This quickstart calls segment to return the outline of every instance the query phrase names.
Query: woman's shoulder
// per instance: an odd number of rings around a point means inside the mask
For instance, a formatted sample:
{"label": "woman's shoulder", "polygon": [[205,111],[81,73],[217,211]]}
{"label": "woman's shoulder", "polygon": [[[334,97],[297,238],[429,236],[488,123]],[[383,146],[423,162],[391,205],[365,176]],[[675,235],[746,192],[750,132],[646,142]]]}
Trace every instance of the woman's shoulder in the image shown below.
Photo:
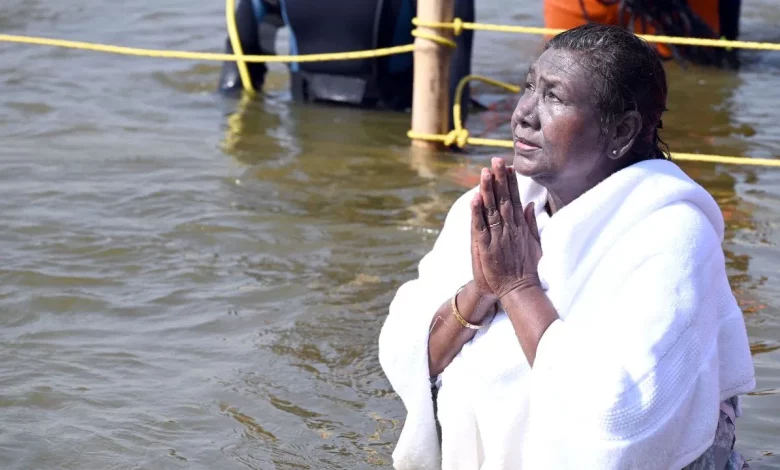
{"label": "woman's shoulder", "polygon": [[716,201],[706,189],[692,179],[673,163],[668,161],[656,160],[641,163],[627,181],[630,187],[618,205],[625,205],[624,209],[636,214],[631,232],[650,242],[649,246],[663,246],[682,249],[703,243],[721,243],[723,236],[724,223],[722,213]]}
{"label": "woman's shoulder", "polygon": [[713,219],[709,211],[690,201],[682,200],[659,208],[648,215],[632,229],[629,238],[634,238],[638,237],[642,240],[647,256],[662,254],[673,257],[696,258],[704,258],[710,256],[714,250],[721,249],[722,235],[718,229],[718,221]]}

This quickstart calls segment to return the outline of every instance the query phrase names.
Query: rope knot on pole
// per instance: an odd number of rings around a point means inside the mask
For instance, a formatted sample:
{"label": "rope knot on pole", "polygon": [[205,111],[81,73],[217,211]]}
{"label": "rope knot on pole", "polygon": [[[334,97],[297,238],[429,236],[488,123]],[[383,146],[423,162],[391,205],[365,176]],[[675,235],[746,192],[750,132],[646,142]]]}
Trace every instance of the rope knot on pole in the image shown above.
{"label": "rope knot on pole", "polygon": [[440,45],[452,48],[456,48],[457,44],[453,41],[447,38],[441,36],[416,29],[411,31],[411,35],[417,38],[427,39],[436,43]]}
{"label": "rope knot on pole", "polygon": [[444,146],[450,146],[454,143],[460,148],[464,148],[468,142],[469,135],[469,131],[466,129],[460,128],[462,129],[455,129],[449,132],[446,136],[444,140]]}
{"label": "rope knot on pole", "polygon": [[457,17],[453,19],[453,34],[455,37],[459,36],[462,32],[464,28],[463,27],[463,22],[459,17],[458,19]]}

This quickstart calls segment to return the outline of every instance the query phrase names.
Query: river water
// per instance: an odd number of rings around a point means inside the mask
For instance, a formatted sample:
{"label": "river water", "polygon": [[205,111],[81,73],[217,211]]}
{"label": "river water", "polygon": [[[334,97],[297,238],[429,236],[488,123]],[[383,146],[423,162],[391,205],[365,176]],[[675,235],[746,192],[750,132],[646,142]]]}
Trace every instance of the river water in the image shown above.
{"label": "river water", "polygon": [[[6,469],[306,469],[387,467],[405,410],[377,364],[377,337],[395,288],[415,275],[416,262],[433,244],[448,207],[496,151],[485,148],[432,160],[410,152],[406,137],[409,115],[337,108],[303,107],[290,102],[283,66],[272,67],[267,96],[252,103],[225,99],[213,93],[219,69],[216,64],[125,57],[0,43],[0,468]],[[745,311],[758,379],[757,392],[745,399],[737,443],[755,468],[780,468],[780,274],[780,170],[685,163],[684,168],[716,196],[729,223],[726,246],[731,282]],[[664,133],[673,150],[770,158],[779,156],[780,53],[747,54],[748,64],[738,73],[669,66],[671,93]],[[168,0],[137,2],[6,0],[0,8],[0,31],[155,48],[219,51],[224,40],[224,15],[221,3]],[[517,82],[540,45],[538,37],[477,33],[474,69],[483,74]],[[780,9],[770,0],[755,0],[744,4],[743,38],[779,42]],[[478,18],[484,22],[541,25],[541,2],[479,1]],[[507,112],[475,115],[469,126],[497,138],[508,138]],[[475,95],[486,101],[510,98],[479,86]]]}

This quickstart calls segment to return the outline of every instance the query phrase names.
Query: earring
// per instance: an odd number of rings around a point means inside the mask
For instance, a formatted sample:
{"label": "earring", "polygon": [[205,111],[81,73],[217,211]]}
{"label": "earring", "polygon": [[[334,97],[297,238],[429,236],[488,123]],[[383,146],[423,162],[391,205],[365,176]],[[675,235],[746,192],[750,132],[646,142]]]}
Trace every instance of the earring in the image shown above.
{"label": "earring", "polygon": [[617,150],[614,150],[613,148],[612,153],[613,155],[617,155]]}

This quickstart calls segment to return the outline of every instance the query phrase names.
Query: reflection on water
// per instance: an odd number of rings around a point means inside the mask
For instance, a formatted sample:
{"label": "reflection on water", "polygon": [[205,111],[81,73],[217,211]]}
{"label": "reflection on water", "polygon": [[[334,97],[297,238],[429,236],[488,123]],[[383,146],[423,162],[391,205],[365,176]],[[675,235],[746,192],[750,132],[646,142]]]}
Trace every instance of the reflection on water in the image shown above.
{"label": "reflection on water", "polygon": [[[483,148],[437,156],[410,150],[406,138],[408,115],[330,107],[305,107],[290,103],[283,66],[269,74],[270,93],[256,100],[220,98],[214,95],[218,66],[0,45],[0,81],[9,92],[0,95],[0,202],[2,258],[0,282],[0,467],[9,469],[202,468],[239,469],[388,467],[405,412],[384,377],[377,359],[377,337],[395,288],[414,275],[418,260],[433,244],[450,203],[475,183],[479,168],[504,151]],[[758,378],[758,391],[745,399],[738,444],[756,468],[779,468],[780,402],[780,289],[775,268],[780,262],[780,171],[685,163],[683,169],[710,190],[724,211],[729,277],[746,316]],[[780,157],[776,96],[780,78],[770,56],[757,54],[739,74],[669,65],[671,93],[663,135],[674,151]],[[154,8],[81,0],[66,4],[12,0],[0,14],[3,31],[153,47],[216,50],[223,42],[221,5],[165,0]],[[504,80],[517,81],[540,46],[537,37],[477,34],[475,70]],[[478,85],[476,95],[493,109],[470,118],[472,133],[505,139],[514,98]],[[479,5],[481,21],[541,23],[541,5],[486,3]],[[750,39],[772,40],[774,5],[763,0],[747,5],[743,26]]]}

